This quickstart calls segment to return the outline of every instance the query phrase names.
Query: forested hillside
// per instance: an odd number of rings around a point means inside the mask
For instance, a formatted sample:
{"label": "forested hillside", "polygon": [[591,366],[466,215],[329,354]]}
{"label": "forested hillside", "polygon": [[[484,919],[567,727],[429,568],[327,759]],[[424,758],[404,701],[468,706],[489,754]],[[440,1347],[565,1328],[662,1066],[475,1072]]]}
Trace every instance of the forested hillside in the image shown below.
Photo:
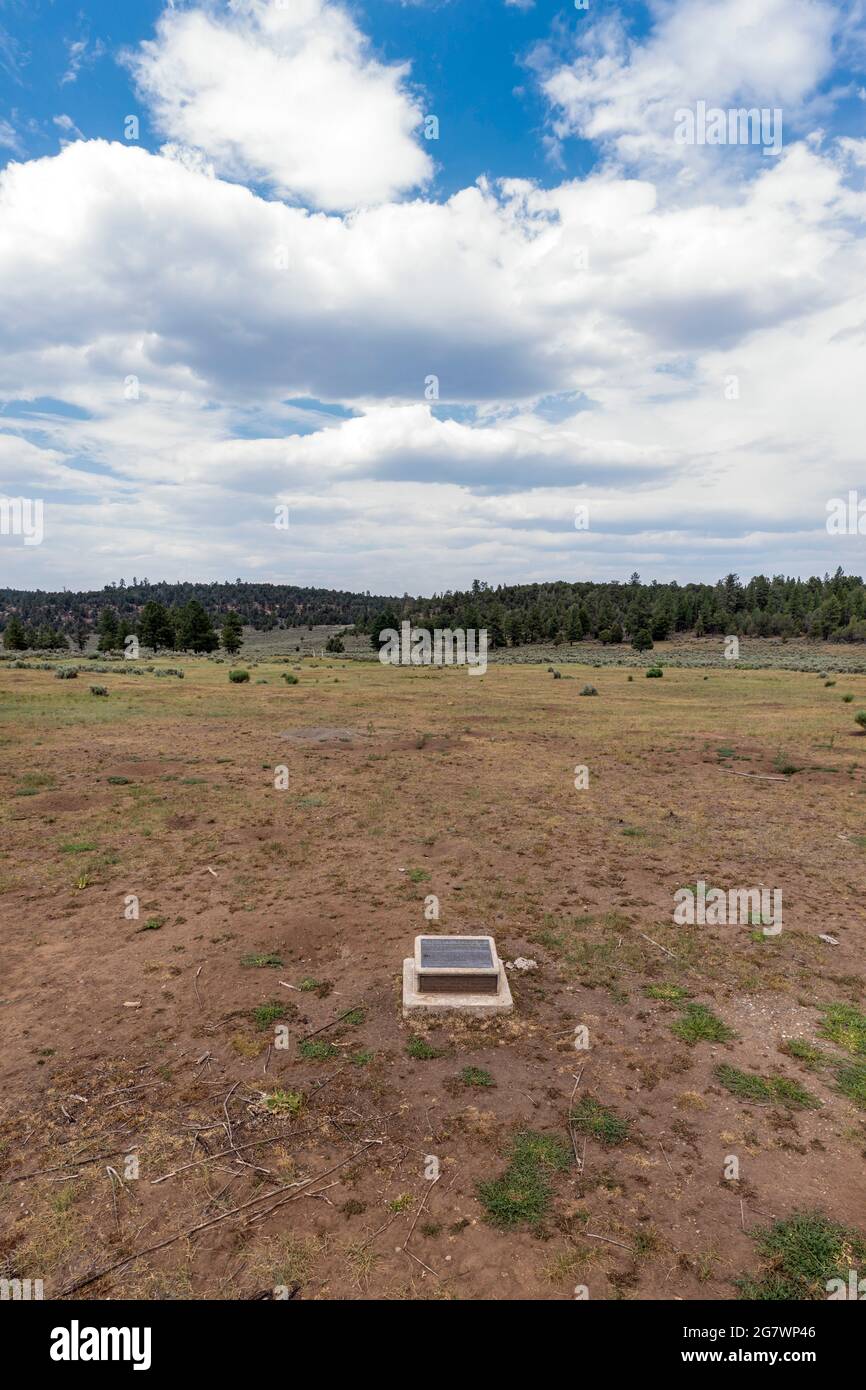
{"label": "forested hillside", "polygon": [[227,618],[262,631],[300,626],[341,625],[372,634],[408,618],[418,627],[487,628],[492,646],[519,645],[541,640],[593,638],[616,644],[645,631],[656,642],[678,633],[798,637],[847,642],[866,642],[866,591],[862,577],[846,576],[840,568],[834,575],[807,579],[758,576],[744,583],[733,573],[713,584],[643,583],[636,573],[626,582],[554,582],[493,587],[477,579],[469,590],[400,597],[267,583],[171,583],[134,579],[91,592],[0,590],[0,624],[8,650],[84,643],[96,631],[105,650],[133,631],[148,645],[208,650],[210,626],[224,626]]}

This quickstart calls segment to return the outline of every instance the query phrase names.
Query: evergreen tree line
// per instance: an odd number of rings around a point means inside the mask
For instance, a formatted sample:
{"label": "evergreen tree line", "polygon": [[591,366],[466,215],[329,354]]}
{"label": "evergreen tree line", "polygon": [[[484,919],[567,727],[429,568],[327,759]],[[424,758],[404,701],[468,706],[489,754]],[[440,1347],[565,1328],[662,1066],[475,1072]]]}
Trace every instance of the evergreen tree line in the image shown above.
{"label": "evergreen tree line", "polygon": [[465,629],[487,628],[490,647],[515,646],[538,641],[576,642],[588,637],[610,645],[627,641],[641,650],[677,634],[805,638],[843,642],[866,642],[866,589],[862,577],[846,576],[840,567],[833,576],[805,580],[759,576],[744,584],[733,572],[715,584],[642,583],[637,572],[625,583],[562,582],[492,587],[476,579],[469,591],[446,592],[431,598],[387,603],[361,627],[378,646],[378,632],[408,619],[416,628]]}
{"label": "evergreen tree line", "polygon": [[402,598],[273,584],[172,584],[135,579],[87,593],[0,590],[0,618],[6,649],[74,645],[83,650],[90,632],[97,631],[101,650],[122,649],[125,636],[134,632],[144,646],[185,651],[213,651],[219,643],[216,627],[230,623],[229,644],[242,625],[266,631],[297,626],[342,625],[377,638],[378,632],[408,619],[416,628],[487,628],[490,646],[520,645],[537,641],[578,641],[588,637],[608,643],[664,640],[675,634],[797,637],[844,642],[866,642],[866,588],[862,577],[845,575],[840,567],[835,574],[803,580],[759,575],[745,583],[733,572],[714,584],[643,583],[635,572],[627,582],[558,582],[494,586],[476,579],[469,590]]}
{"label": "evergreen tree line", "polygon": [[[221,633],[217,632],[210,616],[200,602],[192,599],[181,607],[170,608],[152,599],[143,605],[137,623],[119,615],[112,606],[107,605],[100,610],[96,627],[98,651],[103,652],[123,651],[128,636],[136,636],[140,644],[156,652],[167,649],[188,652],[209,653],[221,646],[230,656],[239,651],[243,641],[241,617],[231,609],[222,618]],[[3,641],[6,651],[69,647],[69,642],[63,630],[46,628],[36,630],[26,627],[14,613],[3,629]],[[72,635],[73,645],[83,652],[93,629],[84,619],[80,618]]]}
{"label": "evergreen tree line", "polygon": [[0,629],[14,614],[31,633],[43,627],[65,634],[72,643],[81,624],[96,630],[103,608],[113,608],[119,622],[133,631],[146,604],[156,602],[171,610],[181,610],[194,599],[217,624],[228,610],[236,612],[244,625],[263,632],[299,626],[315,627],[321,625],[348,626],[366,618],[375,609],[384,605],[388,597],[347,591],[265,583],[244,583],[240,579],[223,583],[155,582],[134,577],[129,583],[122,579],[99,590],[85,592],[0,589]]}

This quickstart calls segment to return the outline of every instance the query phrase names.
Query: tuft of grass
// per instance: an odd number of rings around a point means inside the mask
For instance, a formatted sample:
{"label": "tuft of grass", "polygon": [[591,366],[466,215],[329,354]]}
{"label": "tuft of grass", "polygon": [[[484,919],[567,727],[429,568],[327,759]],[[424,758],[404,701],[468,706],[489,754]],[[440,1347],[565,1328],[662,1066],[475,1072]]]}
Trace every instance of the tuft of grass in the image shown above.
{"label": "tuft of grass", "polygon": [[780,1103],[790,1108],[817,1109],[822,1104],[796,1082],[780,1076],[763,1077],[756,1073],[748,1073],[728,1064],[721,1064],[714,1069],[715,1078],[733,1094],[745,1102]]}
{"label": "tuft of grass", "polygon": [[60,853],[73,854],[85,853],[95,851],[97,847],[96,842],[87,841],[72,841],[59,844]]}
{"label": "tuft of grass", "polygon": [[300,990],[306,992],[315,992],[319,998],[325,998],[331,991],[334,985],[329,981],[318,981],[309,977],[302,980],[299,985]]}
{"label": "tuft of grass", "polygon": [[579,692],[579,696],[597,696],[598,694],[597,688],[590,684],[585,684]]}
{"label": "tuft of grass", "polygon": [[663,670],[660,666],[652,666],[647,669],[645,675],[649,678],[662,678],[664,673]]}
{"label": "tuft of grass", "polygon": [[802,765],[797,765],[784,754],[779,752],[774,760],[773,765],[775,771],[785,776],[790,776],[795,774],[802,770]]}
{"label": "tuft of grass", "polygon": [[289,1289],[294,1289],[305,1284],[309,1279],[317,1259],[321,1252],[321,1242],[314,1237],[300,1237],[289,1235],[280,1238],[277,1250],[277,1256],[270,1275],[272,1285]]}
{"label": "tuft of grass", "polygon": [[429,1060],[443,1056],[443,1052],[430,1044],[422,1037],[415,1035],[408,1040],[406,1051],[413,1060]]}
{"label": "tuft of grass", "polygon": [[603,1105],[592,1096],[588,1095],[583,1097],[578,1105],[570,1112],[569,1121],[572,1128],[578,1132],[598,1140],[606,1147],[618,1146],[629,1138],[630,1122],[617,1116],[614,1111]]}
{"label": "tuft of grass", "polygon": [[120,775],[116,775],[114,776],[108,776],[106,779],[107,783],[111,785],[131,785],[131,779]]}
{"label": "tuft of grass", "polygon": [[866,1257],[866,1242],[859,1232],[831,1220],[819,1211],[801,1211],[768,1227],[756,1230],[753,1235],[764,1266],[757,1277],[745,1276],[736,1281],[740,1298],[767,1301],[791,1300],[812,1301],[827,1299],[829,1280],[841,1279],[847,1288],[849,1270],[862,1264]]}
{"label": "tuft of grass", "polygon": [[364,1023],[366,1016],[366,1012],[365,1008],[359,1006],[348,1011],[344,1016],[342,1020],[342,1024],[353,1026],[359,1026]]}
{"label": "tuft of grass", "polygon": [[460,1073],[460,1079],[465,1086],[470,1087],[490,1087],[495,1084],[490,1073],[484,1069],[471,1066],[466,1066]]}
{"label": "tuft of grass", "polygon": [[650,998],[670,1002],[678,1002],[689,997],[689,991],[678,985],[668,984],[646,986],[644,990],[645,995]]}
{"label": "tuft of grass", "polygon": [[283,965],[283,960],[275,953],[251,953],[244,955],[241,959],[241,966],[247,968],[281,968]]}
{"label": "tuft of grass", "polygon": [[256,1007],[252,1012],[252,1017],[256,1026],[260,1031],[264,1031],[274,1023],[287,1017],[290,1011],[288,1006],[279,999]]}
{"label": "tuft of grass", "polygon": [[700,1041],[723,1042],[731,1040],[737,1035],[705,1005],[698,1003],[688,1003],[684,1008],[682,1015],[672,1026],[671,1031],[682,1040],[692,1045]]}
{"label": "tuft of grass", "polygon": [[572,1152],[564,1142],[555,1137],[528,1130],[516,1134],[510,1149],[508,1165],[501,1177],[476,1184],[477,1195],[485,1210],[487,1220],[496,1227],[509,1228],[523,1223],[538,1227],[549,1209],[552,1199],[550,1179],[554,1173],[566,1171],[573,1162]]}
{"label": "tuft of grass", "polygon": [[306,1060],[320,1061],[329,1060],[339,1055],[339,1049],[330,1042],[319,1039],[309,1039],[299,1042],[299,1050],[302,1057]]}
{"label": "tuft of grass", "polygon": [[284,1113],[297,1114],[303,1106],[305,1098],[303,1093],[278,1089],[264,1098],[267,1109],[275,1113]]}
{"label": "tuft of grass", "polygon": [[818,1071],[829,1062],[828,1055],[813,1044],[801,1039],[789,1039],[780,1044],[780,1051],[793,1059],[801,1062],[811,1070]]}
{"label": "tuft of grass", "polygon": [[837,1086],[839,1091],[861,1108],[866,1110],[866,1063],[853,1063],[839,1067],[836,1073]]}
{"label": "tuft of grass", "polygon": [[228,678],[231,683],[247,683],[250,679],[249,671],[241,669],[237,669],[228,671]]}
{"label": "tuft of grass", "polygon": [[146,920],[142,926],[138,928],[138,932],[153,931],[160,930],[165,924],[166,918],[162,916],[154,916]]}
{"label": "tuft of grass", "polygon": [[430,872],[422,868],[413,868],[408,871],[407,878],[413,883],[427,882],[430,878]]}
{"label": "tuft of grass", "polygon": [[818,1029],[819,1035],[835,1043],[850,1053],[857,1055],[866,1055],[866,1015],[853,1005],[845,1003],[821,1006],[824,1017]]}

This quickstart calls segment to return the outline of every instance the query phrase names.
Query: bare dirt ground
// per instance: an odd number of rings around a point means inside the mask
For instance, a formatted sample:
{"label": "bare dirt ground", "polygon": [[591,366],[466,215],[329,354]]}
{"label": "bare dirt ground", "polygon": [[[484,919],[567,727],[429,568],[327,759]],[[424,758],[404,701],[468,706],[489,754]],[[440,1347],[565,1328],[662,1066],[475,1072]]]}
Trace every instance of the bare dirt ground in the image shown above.
{"label": "bare dirt ground", "polygon": [[[0,1111],[0,1275],[44,1279],[46,1298],[82,1285],[78,1298],[228,1298],[357,1298],[562,1299],[584,1285],[592,1298],[736,1298],[735,1278],[759,1269],[753,1230],[803,1207],[864,1230],[866,1110],[837,1083],[852,1048],[822,1037],[822,1006],[864,1005],[866,746],[852,713],[866,707],[866,675],[840,676],[834,686],[797,672],[668,670],[661,680],[610,667],[555,680],[540,667],[493,667],[484,675],[305,660],[292,686],[275,660],[254,667],[249,685],[229,685],[225,664],[178,658],[186,678],[100,674],[110,698],[92,697],[86,675],[64,682],[43,671],[0,669],[3,809]],[[539,969],[512,977],[515,1013],[504,1020],[419,1027],[400,1018],[400,966],[420,930],[492,932],[503,958],[533,957]],[[528,1130],[559,1139],[574,1159],[548,1175],[539,1219],[501,1227],[490,1221],[477,1184],[504,1174],[515,1134]],[[673,892],[701,878],[710,886],[782,888],[785,928],[674,925]],[[798,1083],[815,1104],[743,1099],[718,1081],[719,1065]],[[734,1036],[690,1042],[673,1031],[689,1003],[705,1004]],[[569,1126],[569,1110],[589,1099],[628,1124],[625,1132]],[[811,1064],[781,1049],[791,1038],[817,1045],[823,1061]],[[429,894],[440,903],[439,922],[424,921]],[[575,767],[589,768],[589,788],[575,789]],[[576,1027],[588,1029],[589,1049],[574,1049]],[[598,686],[598,698],[579,697],[584,678]]]}

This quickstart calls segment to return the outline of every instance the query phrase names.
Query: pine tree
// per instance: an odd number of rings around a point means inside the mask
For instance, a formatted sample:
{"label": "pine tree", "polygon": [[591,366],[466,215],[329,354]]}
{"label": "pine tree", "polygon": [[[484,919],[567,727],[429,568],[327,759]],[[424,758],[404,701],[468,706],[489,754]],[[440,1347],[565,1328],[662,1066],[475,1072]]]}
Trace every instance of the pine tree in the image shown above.
{"label": "pine tree", "polygon": [[219,638],[206,611],[198,600],[192,599],[180,611],[176,628],[176,641],[181,650],[188,650],[201,653],[214,651],[219,646]]}
{"label": "pine tree", "polygon": [[506,630],[509,638],[513,646],[519,646],[524,640],[524,629],[521,615],[518,610],[513,610],[508,616],[506,623]]}
{"label": "pine tree", "polygon": [[381,635],[387,628],[399,632],[400,621],[396,613],[391,605],[388,605],[373,618],[370,638],[372,647],[378,651],[384,644],[386,640]]}
{"label": "pine tree", "polygon": [[13,616],[7,624],[3,634],[4,648],[9,651],[21,651],[27,649],[27,635],[22,624],[17,616]]}
{"label": "pine tree", "polygon": [[221,633],[221,643],[223,648],[228,654],[233,655],[239,651],[243,642],[242,623],[240,617],[234,610],[230,610],[225,617]]}
{"label": "pine tree", "polygon": [[503,614],[501,606],[497,605],[492,609],[486,624],[489,648],[494,649],[504,647],[506,643]]}
{"label": "pine tree", "polygon": [[98,651],[103,652],[115,649],[121,645],[121,640],[118,620],[114,609],[106,607],[101,610],[98,625],[99,638],[98,643]]}
{"label": "pine tree", "polygon": [[155,653],[164,647],[172,648],[174,644],[174,630],[170,616],[164,604],[151,600],[143,606],[139,623],[139,635],[142,645],[149,647]]}

